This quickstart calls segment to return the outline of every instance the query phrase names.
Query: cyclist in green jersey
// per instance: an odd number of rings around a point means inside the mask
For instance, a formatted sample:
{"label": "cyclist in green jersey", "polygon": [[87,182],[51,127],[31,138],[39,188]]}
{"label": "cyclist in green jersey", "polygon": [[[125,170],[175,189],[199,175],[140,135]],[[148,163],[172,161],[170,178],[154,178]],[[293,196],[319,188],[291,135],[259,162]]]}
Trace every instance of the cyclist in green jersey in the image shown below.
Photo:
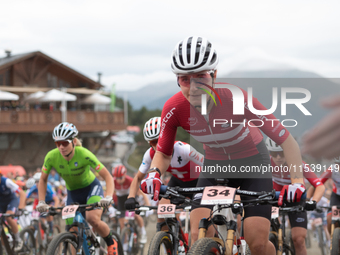
{"label": "cyclist in green jersey", "polygon": [[[38,188],[39,190],[39,202],[36,208],[39,212],[45,212],[50,208],[45,202],[45,196],[47,185],[48,175],[53,167],[65,181],[67,190],[67,199],[66,206],[76,202],[80,204],[89,204],[99,202],[100,206],[107,206],[111,204],[114,187],[113,179],[111,175],[104,165],[97,159],[95,155],[85,148],[81,146],[81,142],[76,138],[78,131],[72,123],[64,122],[54,128],[52,135],[57,147],[47,153],[44,162]],[[101,220],[102,208],[99,207],[98,209],[86,212],[86,219],[97,233],[104,238],[108,247],[108,255],[112,255],[117,254],[117,244],[113,239],[107,224]],[[98,180],[90,169],[91,166],[106,182],[106,197],[104,198],[103,188]],[[66,219],[66,225],[72,224],[73,219]]]}

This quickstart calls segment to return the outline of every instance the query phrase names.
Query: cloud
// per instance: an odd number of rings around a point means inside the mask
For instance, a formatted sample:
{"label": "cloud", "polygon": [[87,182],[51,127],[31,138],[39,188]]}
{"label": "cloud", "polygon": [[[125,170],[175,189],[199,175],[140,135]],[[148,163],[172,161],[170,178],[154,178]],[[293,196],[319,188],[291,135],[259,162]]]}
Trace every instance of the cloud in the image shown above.
{"label": "cloud", "polygon": [[[151,84],[158,82],[164,82],[173,80],[175,84],[176,83],[176,79],[174,74],[171,72],[158,71],[160,72],[156,72],[145,74],[141,74],[125,73],[117,75],[103,77],[102,82],[102,84],[109,88],[112,84],[116,83],[116,90],[123,91],[130,91],[139,89],[146,85]],[[91,78],[98,79],[94,77],[93,77]]]}

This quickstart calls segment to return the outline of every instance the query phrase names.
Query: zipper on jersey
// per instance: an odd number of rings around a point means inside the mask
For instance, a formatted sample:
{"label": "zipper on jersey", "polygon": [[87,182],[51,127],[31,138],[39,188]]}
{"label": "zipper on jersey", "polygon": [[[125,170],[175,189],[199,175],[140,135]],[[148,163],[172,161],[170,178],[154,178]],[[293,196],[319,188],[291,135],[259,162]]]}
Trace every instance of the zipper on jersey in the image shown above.
{"label": "zipper on jersey", "polygon": [[[213,132],[210,125],[209,120],[209,115],[205,115],[204,117],[207,122],[207,124],[212,135],[216,144],[219,144],[216,140]],[[228,159],[231,160],[230,154],[228,153],[226,153],[225,149],[226,148],[222,147],[225,154],[229,154],[228,155]]]}

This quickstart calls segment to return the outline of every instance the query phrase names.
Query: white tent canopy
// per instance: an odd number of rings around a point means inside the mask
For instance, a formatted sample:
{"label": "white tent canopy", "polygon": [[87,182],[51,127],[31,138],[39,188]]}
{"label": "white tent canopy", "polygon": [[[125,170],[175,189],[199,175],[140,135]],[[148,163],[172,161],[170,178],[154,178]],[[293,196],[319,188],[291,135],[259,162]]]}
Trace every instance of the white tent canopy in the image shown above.
{"label": "white tent canopy", "polygon": [[92,95],[88,96],[84,99],[82,101],[83,104],[110,104],[111,102],[111,98],[104,96],[98,93],[93,93]]}
{"label": "white tent canopy", "polygon": [[19,96],[15,94],[9,92],[3,91],[0,90],[0,100],[4,101],[15,100],[19,100]]}
{"label": "white tent canopy", "polygon": [[56,102],[65,100],[66,101],[76,101],[77,97],[74,95],[67,93],[54,89],[51,90],[45,93],[45,95],[37,99],[37,101],[42,102]]}
{"label": "white tent canopy", "polygon": [[31,94],[25,97],[24,100],[27,102],[34,102],[39,101],[39,99],[45,95],[45,92],[39,91],[36,92]]}

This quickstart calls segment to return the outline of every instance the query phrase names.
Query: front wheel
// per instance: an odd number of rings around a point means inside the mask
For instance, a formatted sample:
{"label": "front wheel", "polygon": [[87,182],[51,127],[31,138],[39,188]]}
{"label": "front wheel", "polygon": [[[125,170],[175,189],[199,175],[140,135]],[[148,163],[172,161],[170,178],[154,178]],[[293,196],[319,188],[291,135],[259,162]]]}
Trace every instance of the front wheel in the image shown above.
{"label": "front wheel", "polygon": [[155,234],[155,235],[151,240],[148,251],[148,255],[173,255],[177,254],[177,250],[175,253],[173,250],[173,245],[170,237],[168,233],[163,231],[160,231]]}
{"label": "front wheel", "polygon": [[278,249],[278,241],[277,237],[274,233],[270,233],[269,236],[269,241],[272,242],[275,248],[275,251],[279,250]]}
{"label": "front wheel", "polygon": [[219,244],[213,240],[209,238],[201,238],[195,242],[191,248],[188,253],[188,255],[222,255],[222,253]]}
{"label": "front wheel", "polygon": [[135,255],[138,254],[139,246],[138,238],[138,234],[132,230],[134,229],[130,227],[124,227],[122,231],[121,232],[121,239],[124,253],[131,254]]}
{"label": "front wheel", "polygon": [[36,241],[34,237],[34,233],[30,227],[25,227],[20,233],[20,238],[22,239],[23,243],[22,253],[21,251],[20,254],[35,255],[36,253]]}
{"label": "front wheel", "polygon": [[321,254],[323,255],[327,255],[326,245],[325,242],[324,237],[323,228],[322,226],[318,226],[317,230],[318,234],[319,242],[319,246],[321,250]]}
{"label": "front wheel", "polygon": [[48,247],[47,252],[48,255],[62,255],[60,254],[67,255],[72,255],[74,251],[78,248],[77,239],[75,235],[67,232],[65,232],[59,234],[53,238]]}
{"label": "front wheel", "polygon": [[340,228],[335,228],[333,233],[332,242],[332,246],[331,255],[338,255],[340,251],[340,246],[339,248],[340,241],[339,243],[340,239]]}

